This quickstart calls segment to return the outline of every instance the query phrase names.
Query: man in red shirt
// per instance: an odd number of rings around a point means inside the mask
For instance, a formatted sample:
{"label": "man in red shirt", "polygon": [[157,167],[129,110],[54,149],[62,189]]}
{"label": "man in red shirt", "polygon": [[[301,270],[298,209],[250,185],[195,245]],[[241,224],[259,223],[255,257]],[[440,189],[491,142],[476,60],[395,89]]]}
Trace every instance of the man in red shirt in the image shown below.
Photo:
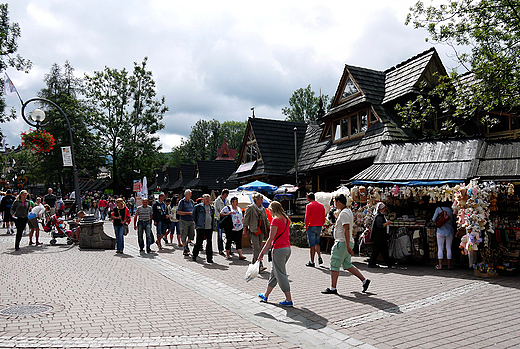
{"label": "man in red shirt", "polygon": [[98,203],[98,207],[100,211],[101,215],[101,220],[105,220],[105,217],[107,213],[108,202],[105,200],[105,196],[104,195]]}
{"label": "man in red shirt", "polygon": [[322,227],[325,222],[325,207],[320,203],[315,200],[315,196],[312,192],[307,194],[307,198],[310,203],[306,205],[305,222],[305,227],[307,231],[308,236],[308,240],[310,248],[310,260],[305,266],[311,267],[315,267],[314,258],[316,252],[318,256],[318,262],[320,265],[324,263],[321,257],[320,246],[320,238]]}

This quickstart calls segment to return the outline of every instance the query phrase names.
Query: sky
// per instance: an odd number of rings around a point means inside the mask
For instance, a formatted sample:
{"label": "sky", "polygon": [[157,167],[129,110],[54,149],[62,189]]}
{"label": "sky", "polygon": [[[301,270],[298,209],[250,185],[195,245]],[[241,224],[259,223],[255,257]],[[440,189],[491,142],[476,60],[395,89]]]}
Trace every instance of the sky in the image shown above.
{"label": "sky", "polygon": [[[165,127],[159,134],[163,152],[168,152],[190,133],[192,126],[200,119],[226,121],[246,121],[251,115],[254,106],[257,118],[284,119],[281,109],[289,106],[288,101],[294,91],[310,84],[313,91],[333,97],[346,64],[380,70],[385,70],[431,47],[425,40],[427,33],[404,24],[409,9],[417,0],[313,1],[265,1],[259,2],[237,1],[115,0],[17,0],[8,2],[10,21],[20,24],[21,36],[18,41],[18,54],[34,63],[28,74],[8,68],[7,72],[24,101],[34,97],[44,86],[44,78],[54,63],[62,65],[69,60],[79,78],[103,70],[105,66],[132,71],[134,62],[141,62],[146,55],[157,86],[157,96],[164,96],[169,110],[164,117]],[[0,125],[10,147],[20,144],[20,133],[30,128],[20,118]],[[436,45],[444,65],[449,69],[456,67],[451,47]],[[6,96],[6,102],[20,113],[20,100]]]}

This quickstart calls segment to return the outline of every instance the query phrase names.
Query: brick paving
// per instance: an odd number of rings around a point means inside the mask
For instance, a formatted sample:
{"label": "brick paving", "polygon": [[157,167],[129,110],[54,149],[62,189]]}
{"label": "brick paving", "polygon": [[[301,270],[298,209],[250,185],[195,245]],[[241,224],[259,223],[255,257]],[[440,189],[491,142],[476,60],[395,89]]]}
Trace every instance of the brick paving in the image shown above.
{"label": "brick paving", "polygon": [[[0,348],[24,347],[87,348],[125,347],[132,348],[313,348],[520,348],[520,290],[520,279],[503,277],[488,279],[476,278],[468,269],[437,270],[429,266],[410,266],[400,269],[367,269],[363,257],[353,257],[354,263],[372,282],[367,293],[362,293],[361,281],[349,274],[341,271],[338,286],[339,295],[324,295],[320,292],[330,285],[329,255],[324,254],[325,265],[314,268],[305,267],[308,257],[308,249],[293,247],[288,269],[295,307],[285,309],[276,304],[285,298],[279,288],[273,291],[268,304],[260,303],[256,294],[265,291],[269,274],[265,273],[247,283],[243,280],[248,261],[230,260],[214,255],[215,264],[207,264],[202,257],[196,263],[185,257],[175,244],[153,254],[140,254],[134,230],[125,238],[125,254],[117,255],[114,250],[79,250],[76,245],[68,246],[62,238],[56,246],[50,246],[48,235],[42,234],[43,246],[27,246],[29,238],[23,237],[20,251],[14,251],[14,236],[5,234],[5,228],[0,231]],[[34,315],[16,316],[2,315],[2,309],[16,306],[45,305],[53,309]],[[104,231],[113,236],[112,226],[106,221]],[[245,248],[244,252],[250,261],[252,250]]]}

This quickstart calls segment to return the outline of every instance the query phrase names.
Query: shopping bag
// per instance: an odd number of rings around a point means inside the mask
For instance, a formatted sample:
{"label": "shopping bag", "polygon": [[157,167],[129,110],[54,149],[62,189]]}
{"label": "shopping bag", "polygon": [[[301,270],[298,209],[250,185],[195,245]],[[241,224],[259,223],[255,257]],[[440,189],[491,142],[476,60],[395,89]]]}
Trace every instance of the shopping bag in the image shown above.
{"label": "shopping bag", "polygon": [[259,272],[260,265],[260,261],[258,259],[254,264],[250,264],[247,270],[244,278],[246,282],[248,282],[258,276]]}

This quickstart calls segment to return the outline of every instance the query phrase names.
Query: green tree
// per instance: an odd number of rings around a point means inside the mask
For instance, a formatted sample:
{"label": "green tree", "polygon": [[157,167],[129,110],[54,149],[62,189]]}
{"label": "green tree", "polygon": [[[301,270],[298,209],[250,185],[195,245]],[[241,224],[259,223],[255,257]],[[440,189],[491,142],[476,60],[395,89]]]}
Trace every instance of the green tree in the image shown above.
{"label": "green tree", "polygon": [[[286,107],[282,108],[282,113],[287,116],[285,121],[308,123],[312,121],[316,121],[318,118],[318,114],[320,107],[320,97],[316,96],[315,92],[311,90],[311,85],[309,84],[306,88],[302,88],[295,90],[289,100],[290,107]],[[326,113],[325,107],[329,102],[329,95],[321,95],[322,103],[322,108]]]}
{"label": "green tree", "polygon": [[[32,66],[31,62],[23,58],[19,55],[15,55],[18,48],[17,40],[21,37],[21,31],[18,23],[9,23],[9,17],[8,4],[5,3],[0,5],[0,76],[2,87],[4,84],[4,74],[2,74],[8,67],[12,67],[20,71],[29,72]],[[7,114],[5,110],[6,106],[5,100],[3,94],[0,97],[0,122],[5,122],[16,118],[15,110],[13,109]]]}
{"label": "green tree", "polygon": [[131,185],[131,180],[136,176],[151,175],[152,164],[157,158],[157,153],[160,149],[157,137],[153,134],[164,127],[161,121],[167,109],[164,98],[157,99],[155,89],[155,83],[151,72],[146,70],[146,56],[141,64],[134,63],[134,71],[130,76],[126,69],[119,70],[106,67],[102,72],[94,72],[93,76],[86,75],[85,95],[91,99],[97,110],[89,122],[100,137],[102,146],[107,155],[112,166],[112,175],[118,186]]}
{"label": "green tree", "polygon": [[[67,60],[62,68],[56,62],[51,68],[49,73],[44,76],[46,87],[39,92],[38,96],[53,101],[61,107],[69,119],[72,131],[76,165],[79,177],[96,178],[100,169],[106,162],[102,154],[98,136],[92,132],[88,125],[88,120],[92,117],[93,110],[85,100],[81,99],[83,80],[74,76],[74,68]],[[40,182],[50,186],[59,183],[64,190],[71,190],[73,186],[72,175],[72,168],[62,166],[61,146],[70,146],[70,139],[69,130],[65,119],[59,111],[43,103],[41,107],[46,109],[46,114],[50,121],[45,129],[53,135],[56,141],[56,145],[53,150],[45,154],[37,154],[45,161],[41,162],[39,170]]]}
{"label": "green tree", "polygon": [[194,163],[198,160],[214,160],[217,156],[217,150],[221,147],[224,139],[231,149],[240,149],[247,125],[247,122],[227,121],[221,124],[217,119],[209,120],[200,119],[192,127],[189,137],[181,141],[181,145],[173,148],[170,154],[169,166],[177,166],[183,163]]}
{"label": "green tree", "polygon": [[[425,108],[438,107],[444,117],[442,128],[448,130],[457,130],[466,120],[475,119],[481,124],[489,123],[494,124],[497,120],[491,112],[510,112],[520,105],[520,0],[458,0],[435,6],[425,6],[423,1],[417,2],[408,16],[406,24],[412,23],[415,28],[425,28],[434,43],[442,43],[453,47],[456,59],[460,65],[470,71],[472,75],[458,74],[455,69],[446,77],[440,77],[439,85],[428,93],[423,103],[411,103],[403,111],[401,108],[401,114],[407,122],[418,113],[424,116],[428,113]],[[469,52],[463,52],[466,47]]]}

